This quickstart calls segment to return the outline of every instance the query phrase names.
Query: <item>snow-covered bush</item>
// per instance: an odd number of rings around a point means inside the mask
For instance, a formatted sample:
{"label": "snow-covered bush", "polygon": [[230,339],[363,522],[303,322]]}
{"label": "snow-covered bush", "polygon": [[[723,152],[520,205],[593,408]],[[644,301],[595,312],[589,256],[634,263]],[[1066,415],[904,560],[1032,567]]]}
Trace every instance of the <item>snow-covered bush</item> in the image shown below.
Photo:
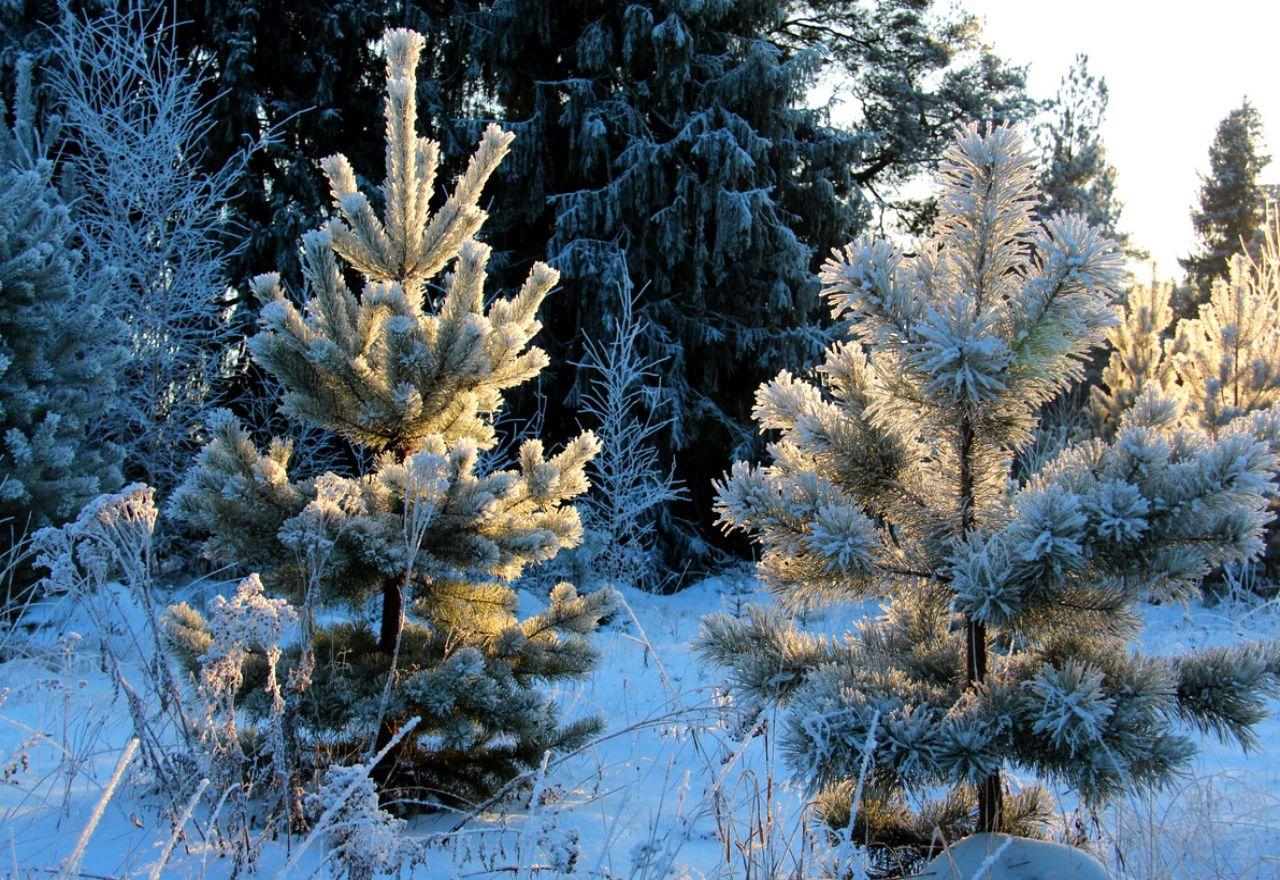
{"label": "snow-covered bush", "polygon": [[[1078,217],[1063,214],[1037,225],[1032,160],[1013,131],[963,131],[940,170],[940,213],[933,238],[908,257],[888,243],[864,237],[831,256],[821,274],[835,316],[848,322],[849,338],[831,346],[814,382],[783,373],[758,391],[755,415],[762,429],[777,432],[769,465],[736,464],[719,489],[718,510],[726,527],[745,530],[761,545],[760,577],[787,607],[872,596],[888,600],[880,617],[858,623],[842,641],[802,633],[781,611],[709,617],[699,645],[750,703],[786,705],[785,747],[797,773],[821,791],[833,816],[840,801],[858,840],[877,846],[880,817],[931,804],[927,790],[939,785],[964,798],[964,829],[984,831],[1021,829],[1043,809],[1039,796],[1006,791],[1005,768],[1069,787],[1088,803],[1168,781],[1196,751],[1185,725],[1249,744],[1267,697],[1280,691],[1280,645],[1253,644],[1165,659],[1135,653],[1135,604],[1151,593],[1177,596],[1216,566],[1248,559],[1259,551],[1275,463],[1280,408],[1261,411],[1212,435],[1181,428],[1179,403],[1149,391],[1124,415],[1114,442],[1073,444],[1022,483],[1012,477],[1012,460],[1033,439],[1041,406],[1081,374],[1083,361],[1115,318],[1110,303],[1121,277],[1117,247]],[[856,805],[848,799],[864,771],[867,783]]]}
{"label": "snow-covered bush", "polygon": [[639,342],[647,321],[637,309],[641,300],[624,276],[620,283],[617,312],[612,316],[612,335],[604,340],[585,340],[585,358],[578,366],[587,381],[580,410],[591,420],[601,449],[588,468],[594,488],[584,499],[584,544],[568,554],[574,569],[595,580],[659,590],[666,579],[661,572],[661,557],[656,548],[658,518],[667,514],[670,503],[684,495],[669,464],[664,466],[657,443],[658,436],[670,425],[671,416],[661,414],[665,397],[659,385],[654,361],[642,353]]}
{"label": "snow-covered bush", "polygon": [[133,0],[122,7],[87,16],[68,12],[53,40],[57,65],[49,71],[50,86],[71,145],[66,162],[76,197],[72,211],[87,252],[89,280],[127,325],[130,356],[122,372],[108,433],[126,448],[126,470],[162,490],[170,488],[195,450],[216,385],[230,370],[234,356],[226,262],[234,250],[226,213],[244,165],[243,158],[207,172],[202,165],[202,143],[215,123],[202,95],[207,90],[208,74],[184,65],[162,5]]}
{"label": "snow-covered bush", "polygon": [[[512,136],[492,126],[446,200],[431,212],[440,147],[416,133],[416,66],[425,41],[413,31],[391,30],[383,38],[387,57],[386,168],[381,219],[357,187],[355,172],[343,155],[323,160],[338,217],[303,239],[304,309],[285,295],[275,274],[254,279],[255,292],[263,303],[262,330],[248,344],[256,363],[283,383],[285,415],[332,431],[368,453],[373,467],[365,474],[299,478],[291,474],[291,445],[277,440],[263,453],[236,419],[222,412],[211,421],[211,440],[172,498],[174,514],[205,536],[204,551],[218,563],[259,572],[268,590],[315,603],[326,619],[304,623],[310,635],[281,661],[288,677],[302,667],[311,685],[296,707],[297,731],[338,755],[372,755],[387,746],[410,715],[422,720],[411,736],[372,769],[375,782],[420,803],[450,797],[476,801],[549,751],[574,746],[599,727],[594,718],[562,725],[557,704],[538,683],[577,678],[595,665],[595,653],[586,638],[613,606],[610,590],[580,596],[569,583],[555,586],[546,611],[520,621],[510,583],[531,563],[548,561],[581,539],[581,522],[571,500],[588,489],[585,467],[599,449],[596,437],[586,432],[550,458],[536,438],[520,445],[517,469],[480,471],[477,456],[496,442],[493,421],[507,390],[536,376],[548,359],[529,343],[540,328],[536,312],[558,275],[538,262],[514,298],[483,301],[489,249],[474,239],[486,217],[479,205],[482,189],[509,148]],[[209,626],[197,613],[183,613],[188,663],[199,665],[198,637]],[[243,698],[265,712],[261,680],[245,677]],[[348,288],[340,259],[366,279],[360,295]],[[361,612],[377,605],[376,631]]]}
{"label": "snow-covered bush", "polygon": [[307,806],[314,815],[321,815],[328,809],[331,813],[323,828],[333,858],[349,880],[370,880],[377,875],[388,874],[397,875],[403,866],[426,861],[423,847],[404,835],[405,821],[392,815],[380,806],[377,788],[364,765],[345,766],[335,765],[330,767],[318,789],[308,797]]}
{"label": "snow-covered bush", "polygon": [[121,484],[119,448],[91,433],[102,417],[112,394],[121,353],[119,324],[107,313],[100,295],[80,283],[80,258],[68,209],[50,184],[54,166],[41,155],[28,59],[19,65],[20,79],[12,123],[0,98],[0,521],[6,547],[12,543],[10,533],[67,521],[100,492],[113,490]]}
{"label": "snow-covered bush", "polygon": [[280,814],[286,816],[296,800],[293,794],[297,779],[296,755],[287,754],[285,727],[285,699],[278,673],[284,636],[297,620],[297,612],[284,600],[265,597],[260,578],[254,573],[240,582],[230,600],[218,594],[209,604],[207,619],[208,645],[199,656],[199,689],[204,702],[203,746],[211,777],[234,794],[234,802],[241,815],[237,819],[247,829],[249,816],[247,797],[253,780],[247,771],[238,716],[237,698],[244,684],[246,664],[252,656],[265,668],[263,691],[267,704],[267,731],[265,751],[275,791],[280,798]]}

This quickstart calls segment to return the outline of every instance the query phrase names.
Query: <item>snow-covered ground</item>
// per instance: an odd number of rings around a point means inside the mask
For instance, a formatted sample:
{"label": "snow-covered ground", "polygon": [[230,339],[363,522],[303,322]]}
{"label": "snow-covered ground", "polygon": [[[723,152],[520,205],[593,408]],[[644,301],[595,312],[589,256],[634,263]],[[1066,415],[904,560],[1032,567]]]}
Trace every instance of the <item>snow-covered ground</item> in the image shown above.
{"label": "snow-covered ground", "polygon": [[[434,842],[412,875],[431,878],[564,876],[633,878],[822,876],[826,844],[809,819],[804,789],[790,780],[767,717],[758,731],[738,730],[717,691],[715,674],[700,665],[688,646],[704,614],[764,601],[749,576],[712,578],[672,597],[623,590],[629,610],[597,638],[605,662],[588,681],[560,693],[567,718],[599,712],[606,720],[606,734],[581,752],[557,759],[530,780],[519,800],[479,812],[457,834],[444,834],[464,817],[448,813],[419,818],[409,826],[413,836]],[[35,638],[45,649],[0,664],[0,876],[56,877],[63,859],[75,849],[132,733],[125,701],[114,696],[88,645],[63,626]],[[1061,798],[1065,822],[1082,824],[1097,841],[1098,855],[1136,880],[1280,877],[1280,721],[1270,718],[1260,727],[1259,748],[1251,754],[1208,740],[1191,776],[1180,786],[1089,815],[1076,810],[1068,793]],[[165,800],[127,772],[86,845],[81,877],[150,877],[174,831],[174,821],[159,811]],[[1257,603],[1147,607],[1145,643],[1151,650],[1166,652],[1280,634],[1280,606]],[[202,820],[212,807],[205,804],[188,824],[161,876],[215,878],[231,876],[231,860],[221,857]],[[259,841],[252,876],[329,876],[323,846],[297,838]],[[803,621],[810,628],[836,633],[873,606],[827,610]]]}

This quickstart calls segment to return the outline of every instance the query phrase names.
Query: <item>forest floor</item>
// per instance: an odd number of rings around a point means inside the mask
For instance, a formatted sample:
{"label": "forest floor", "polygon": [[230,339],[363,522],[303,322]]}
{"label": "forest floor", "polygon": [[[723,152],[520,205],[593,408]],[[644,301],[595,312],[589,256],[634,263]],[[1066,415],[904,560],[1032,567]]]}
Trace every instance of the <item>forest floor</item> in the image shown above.
{"label": "forest floor", "polygon": [[[408,833],[425,844],[425,862],[402,875],[429,878],[668,878],[825,876],[834,857],[856,873],[860,854],[832,846],[806,807],[808,793],[791,779],[770,717],[743,731],[717,685],[716,673],[703,667],[689,647],[704,614],[769,601],[746,574],[713,577],[671,597],[624,590],[627,609],[597,638],[604,662],[588,680],[559,692],[566,718],[600,713],[606,730],[593,744],[532,774],[518,796],[470,816],[446,813],[412,819]],[[86,640],[71,636],[71,621],[34,635],[22,657],[0,664],[0,877],[54,877],[81,837],[132,733],[124,698],[117,699]],[[1190,776],[1170,789],[1127,800],[1098,813],[1080,810],[1068,792],[1060,796],[1061,835],[1076,827],[1087,832],[1104,863],[1133,880],[1272,880],[1280,876],[1280,719],[1270,717],[1260,726],[1258,747],[1249,754],[1207,738]],[[161,812],[164,797],[127,772],[87,843],[79,876],[91,878],[151,877],[174,829]],[[1147,606],[1143,642],[1148,651],[1165,653],[1280,634],[1280,603],[1252,599],[1215,604]],[[298,837],[255,840],[254,865],[241,876],[332,876],[321,842],[307,848]],[[160,874],[165,877],[229,878],[233,864],[195,830],[208,809],[200,809]],[[802,623],[814,631],[837,633],[877,606],[869,604],[808,614]],[[537,599],[525,593],[526,611],[537,609]],[[465,817],[463,831],[447,833]]]}

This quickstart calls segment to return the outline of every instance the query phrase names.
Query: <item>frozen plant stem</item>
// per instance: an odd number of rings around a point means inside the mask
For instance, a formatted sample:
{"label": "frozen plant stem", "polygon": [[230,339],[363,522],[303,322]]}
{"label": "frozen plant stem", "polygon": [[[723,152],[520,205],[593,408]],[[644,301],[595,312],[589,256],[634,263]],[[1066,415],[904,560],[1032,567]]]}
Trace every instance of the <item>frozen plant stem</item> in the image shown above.
{"label": "frozen plant stem", "polygon": [[133,738],[126,746],[109,781],[79,837],[72,852],[63,863],[59,880],[71,880],[79,875],[79,868],[89,841],[103,815],[139,745],[139,739]]}
{"label": "frozen plant stem", "polygon": [[[329,805],[316,821],[307,837],[301,842],[286,864],[273,876],[273,880],[283,880],[297,876],[297,865],[303,855],[330,824],[335,816],[358,786],[362,777],[357,775],[338,797]],[[374,756],[373,765],[375,766],[418,725],[420,719],[416,717],[410,719],[397,730],[388,743]]]}
{"label": "frozen plant stem", "polygon": [[204,778],[200,782],[176,821],[172,833],[169,838],[164,849],[149,873],[149,880],[160,880],[161,874],[171,855],[173,850],[201,797],[210,784],[209,778]]}

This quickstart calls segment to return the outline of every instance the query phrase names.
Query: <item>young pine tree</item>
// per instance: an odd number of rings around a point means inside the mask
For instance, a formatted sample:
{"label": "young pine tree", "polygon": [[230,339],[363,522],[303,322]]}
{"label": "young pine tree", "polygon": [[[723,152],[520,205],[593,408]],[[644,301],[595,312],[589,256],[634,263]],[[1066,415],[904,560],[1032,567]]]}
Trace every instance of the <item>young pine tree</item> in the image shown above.
{"label": "young pine tree", "polygon": [[[758,391],[755,416],[763,429],[779,432],[769,465],[736,464],[718,492],[723,524],[748,531],[761,546],[760,577],[786,607],[871,596],[888,600],[880,617],[859,622],[842,641],[812,638],[773,610],[707,620],[700,650],[729,670],[737,692],[753,707],[775,700],[787,706],[784,745],[798,774],[823,791],[828,820],[846,822],[854,789],[862,791],[848,831],[872,846],[906,845],[913,828],[905,793],[935,821],[949,815],[956,830],[1022,830],[1044,804],[1033,789],[1006,797],[1005,768],[1071,787],[1087,802],[1168,780],[1193,754],[1193,742],[1176,730],[1182,723],[1249,742],[1266,694],[1277,691],[1280,649],[1250,646],[1166,659],[1134,653],[1135,603],[1152,592],[1177,593],[1218,563],[1247,558],[1258,550],[1275,455],[1248,430],[1228,430],[1215,439],[1175,427],[1176,403],[1148,395],[1125,418],[1115,442],[1073,445],[1019,485],[1011,475],[1011,457],[1033,438],[1039,407],[1080,374],[1082,360],[1114,319],[1110,303],[1121,274],[1116,246],[1078,217],[1064,214],[1037,225],[1033,160],[1012,131],[1001,126],[984,135],[971,127],[950,149],[941,172],[940,213],[933,238],[909,258],[885,242],[862,238],[828,260],[821,275],[835,315],[848,321],[850,338],[830,347],[814,383],[784,373]],[[1249,425],[1274,438],[1280,411],[1269,410]],[[930,804],[924,793],[940,784],[952,795]]]}
{"label": "young pine tree", "polygon": [[1180,262],[1201,301],[1208,297],[1215,279],[1226,278],[1231,257],[1253,242],[1265,219],[1265,196],[1257,177],[1271,159],[1264,152],[1262,121],[1258,112],[1246,98],[1239,107],[1232,110],[1219,124],[1209,152],[1209,174],[1203,177],[1197,208],[1191,218],[1200,243],[1197,251]]}
{"label": "young pine tree", "polygon": [[[258,277],[253,286],[263,302],[262,331],[249,342],[254,360],[283,384],[285,414],[329,429],[376,456],[371,471],[353,478],[330,473],[308,480],[291,479],[289,445],[279,441],[261,453],[235,418],[223,413],[211,425],[214,437],[172,500],[176,514],[208,535],[204,549],[214,561],[261,572],[264,583],[304,604],[304,638],[286,678],[298,682],[297,724],[339,754],[373,753],[390,741],[404,718],[421,718],[411,737],[375,770],[379,781],[423,798],[456,797],[474,800],[552,750],[578,743],[598,727],[593,719],[561,726],[556,705],[536,684],[580,676],[596,659],[585,638],[611,608],[612,593],[579,596],[569,584],[556,585],[546,612],[518,621],[510,582],[529,564],[544,561],[581,539],[578,511],[567,502],[588,488],[584,469],[598,448],[593,434],[582,434],[549,459],[536,439],[519,448],[519,470],[477,474],[477,454],[496,442],[492,423],[504,391],[537,375],[548,359],[528,343],[538,331],[537,309],[558,276],[538,262],[515,297],[483,303],[488,248],[473,239],[487,216],[478,206],[482,188],[507,151],[512,136],[491,126],[450,196],[430,212],[439,145],[416,135],[415,70],[424,40],[412,30],[387,31],[386,164],[383,219],[356,186],[354,170],[341,154],[323,160],[339,218],[303,238],[305,308],[294,306],[273,275]],[[174,636],[193,659],[206,642],[204,619],[187,607],[174,608]],[[365,278],[361,294],[348,289],[340,260]],[[359,610],[374,605],[378,623],[371,628]]]}
{"label": "young pine tree", "polygon": [[78,276],[79,257],[68,209],[51,186],[52,164],[40,155],[33,102],[30,58],[18,64],[18,88],[11,128],[4,102],[0,100],[0,518],[4,547],[10,546],[10,531],[61,523],[75,516],[84,504],[102,492],[115,489],[121,482],[119,449],[92,436],[112,396],[115,372],[123,355],[121,327],[106,313],[105,304]]}
{"label": "young pine tree", "polygon": [[1214,280],[1209,296],[1194,318],[1179,320],[1168,358],[1187,401],[1187,417],[1194,425],[1215,436],[1244,414],[1269,408],[1280,401],[1280,227],[1267,226],[1257,256],[1234,255],[1229,262],[1227,277]]}

